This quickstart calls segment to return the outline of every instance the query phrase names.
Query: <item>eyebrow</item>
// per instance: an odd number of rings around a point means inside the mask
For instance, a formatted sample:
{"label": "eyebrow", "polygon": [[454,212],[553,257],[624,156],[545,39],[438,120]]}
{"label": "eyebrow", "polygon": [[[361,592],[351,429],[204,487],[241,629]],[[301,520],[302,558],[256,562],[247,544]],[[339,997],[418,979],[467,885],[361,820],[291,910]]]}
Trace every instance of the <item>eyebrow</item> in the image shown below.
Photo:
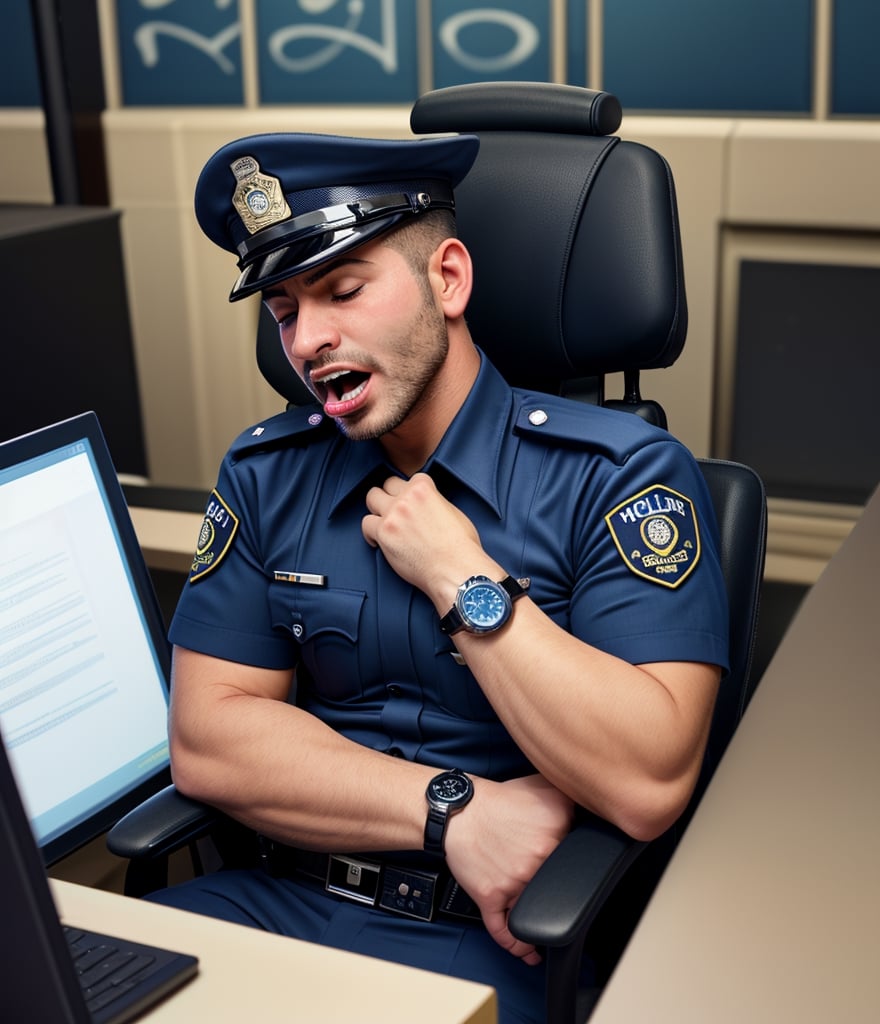
{"label": "eyebrow", "polygon": [[[369,261],[352,257],[342,257],[320,267],[313,274],[302,280],[306,287],[310,287],[337,269],[351,264],[366,265]],[[288,296],[281,285],[267,287],[261,292],[264,300],[278,297],[283,298]]]}

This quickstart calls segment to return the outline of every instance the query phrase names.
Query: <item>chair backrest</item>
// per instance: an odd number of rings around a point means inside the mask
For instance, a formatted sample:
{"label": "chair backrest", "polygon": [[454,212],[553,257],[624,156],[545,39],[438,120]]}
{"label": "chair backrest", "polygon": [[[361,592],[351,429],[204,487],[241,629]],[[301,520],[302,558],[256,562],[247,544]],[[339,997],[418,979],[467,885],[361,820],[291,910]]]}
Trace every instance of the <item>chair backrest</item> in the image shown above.
{"label": "chair backrest", "polygon": [[[535,83],[486,83],[445,89],[424,95],[414,106],[410,123],[415,133],[474,132],[482,140],[476,164],[456,191],[457,222],[477,268],[467,320],[475,339],[512,384],[604,400],[604,374],[626,373],[627,393],[621,401],[637,405],[639,371],[671,365],[681,352],[688,328],[676,199],[672,176],[666,161],[651,148],[607,134],[620,126],[620,106],[612,95],[579,88]],[[651,418],[652,407],[639,411]]]}
{"label": "chair backrest", "polygon": [[[415,133],[474,132],[482,141],[475,165],[456,190],[457,228],[474,257],[475,283],[467,320],[476,341],[511,383],[552,391],[634,412],[666,428],[666,415],[659,405],[640,397],[640,372],[671,365],[681,352],[687,332],[687,311],[675,189],[668,163],[650,148],[612,136],[620,124],[620,108],[612,96],[574,87],[523,83],[490,83],[439,90],[421,97],[412,111],[411,125]],[[721,564],[729,602],[730,669],[720,688],[702,771],[690,804],[673,829],[644,849],[619,882],[609,878],[601,911],[590,930],[589,948],[600,978],[614,963],[701,798],[741,718],[754,687],[751,671],[766,540],[766,498],[761,478],[746,466],[713,460],[699,460],[719,523]],[[580,950],[576,943],[548,958],[548,1020],[566,1020],[575,989]],[[623,372],[625,385],[622,399],[605,399],[604,375]],[[562,892],[571,893],[571,880],[561,879]]]}
{"label": "chair backrest", "polygon": [[756,682],[752,674],[760,593],[764,567],[767,527],[767,505],[764,484],[756,472],[744,465],[720,460],[700,459],[699,463],[709,490],[718,522],[720,539],[720,562],[725,581],[729,608],[729,670],[719,690],[701,775],[688,809],[678,823],[679,832],[686,825],[722,756],[751,698]]}
{"label": "chair backrest", "polygon": [[[410,117],[414,133],[474,132],[482,141],[475,165],[456,190],[457,229],[474,257],[475,285],[467,316],[472,336],[511,383],[569,395],[638,413],[665,428],[666,412],[639,394],[639,372],[671,365],[682,351],[687,331],[687,310],[675,187],[668,163],[651,148],[610,135],[621,123],[620,105],[611,95],[575,87],[533,83],[485,83],[441,89],[419,98]],[[691,807],[695,805],[738,724],[753,689],[750,676],[766,534],[766,501],[762,481],[751,469],[737,464],[700,460],[720,526],[722,564],[730,607],[731,667],[720,691],[702,776]],[[621,399],[605,399],[603,375],[623,372],[626,392]]]}
{"label": "chair backrest", "polygon": [[261,304],[260,308],[256,344],[256,354],[258,367],[263,377],[285,400],[288,406],[298,406],[307,404],[314,400],[306,386],[299,377],[288,360],[279,339],[279,328],[266,306]]}

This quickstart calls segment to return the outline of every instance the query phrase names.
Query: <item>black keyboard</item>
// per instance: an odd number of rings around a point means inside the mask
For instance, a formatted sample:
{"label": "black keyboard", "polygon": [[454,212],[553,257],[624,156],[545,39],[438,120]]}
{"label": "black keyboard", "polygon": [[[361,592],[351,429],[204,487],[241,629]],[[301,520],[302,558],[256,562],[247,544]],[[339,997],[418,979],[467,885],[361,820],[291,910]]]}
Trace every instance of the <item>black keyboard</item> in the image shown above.
{"label": "black keyboard", "polygon": [[157,958],[141,947],[128,948],[117,940],[104,935],[88,932],[66,925],[64,931],[88,1008],[93,1013],[104,1008],[115,1000],[128,993],[156,968]]}

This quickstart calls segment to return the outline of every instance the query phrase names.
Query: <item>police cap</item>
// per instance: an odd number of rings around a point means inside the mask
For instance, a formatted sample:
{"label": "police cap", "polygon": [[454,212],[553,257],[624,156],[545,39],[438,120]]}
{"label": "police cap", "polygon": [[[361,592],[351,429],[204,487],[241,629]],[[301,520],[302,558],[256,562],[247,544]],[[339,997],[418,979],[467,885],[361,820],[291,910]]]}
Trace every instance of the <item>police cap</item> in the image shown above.
{"label": "police cap", "polygon": [[198,179],[195,195],[195,214],[204,233],[220,247],[237,255],[241,273],[229,296],[232,302],[286,278],[314,268],[362,244],[406,220],[434,208],[454,209],[453,189],[471,168],[480,144],[477,136],[467,135],[415,140],[384,140],[301,133],[271,133],[242,138],[221,148],[209,160]]}

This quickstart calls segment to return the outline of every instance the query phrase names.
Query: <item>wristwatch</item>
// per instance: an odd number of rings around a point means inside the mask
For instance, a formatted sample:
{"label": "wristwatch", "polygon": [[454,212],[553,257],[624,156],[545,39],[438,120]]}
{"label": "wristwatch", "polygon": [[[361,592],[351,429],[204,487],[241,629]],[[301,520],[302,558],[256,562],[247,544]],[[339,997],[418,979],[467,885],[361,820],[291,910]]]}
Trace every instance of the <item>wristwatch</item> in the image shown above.
{"label": "wristwatch", "polygon": [[449,818],[468,804],[474,795],[473,781],[458,768],[440,773],[429,782],[426,792],[428,811],[424,835],[424,851],[441,856],[445,853],[444,841]]}
{"label": "wristwatch", "polygon": [[501,628],[510,617],[512,609],[512,601],[524,594],[530,585],[530,578],[516,579],[509,575],[498,583],[483,575],[475,575],[466,580],[458,589],[453,607],[440,621],[440,628],[443,633],[450,635],[462,629],[475,634],[489,633]]}

